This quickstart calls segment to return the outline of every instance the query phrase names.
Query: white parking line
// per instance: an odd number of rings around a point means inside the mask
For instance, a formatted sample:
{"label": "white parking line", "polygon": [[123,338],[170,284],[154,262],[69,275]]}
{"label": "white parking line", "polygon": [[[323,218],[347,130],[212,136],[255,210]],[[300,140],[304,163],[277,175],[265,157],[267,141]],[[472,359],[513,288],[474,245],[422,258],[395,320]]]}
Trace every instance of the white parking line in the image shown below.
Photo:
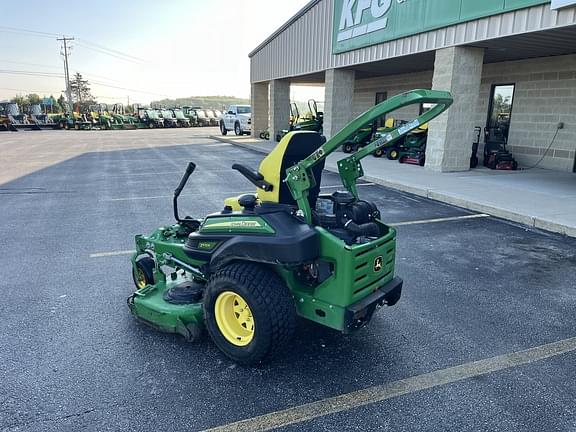
{"label": "white parking line", "polygon": [[122,250],[124,251],[103,252],[90,254],[89,257],[92,258],[108,257],[115,256],[131,255],[131,254],[135,253],[135,250]]}
{"label": "white parking line", "polygon": [[203,432],[248,432],[265,431],[300,423],[328,415],[342,412],[364,406],[433,388],[504,370],[513,368],[576,351],[576,337],[520,351],[509,353],[432,372],[356,391],[255,417],[206,430]]}
{"label": "white parking line", "polygon": [[[321,189],[340,188],[345,189],[343,185],[339,184],[341,185],[336,185],[322,186]],[[374,186],[377,184],[373,183],[358,183],[357,185],[358,187],[367,186]]]}
{"label": "white parking line", "polygon": [[393,223],[387,224],[393,227],[406,226],[411,225],[426,224],[443,222],[474,219],[486,218],[491,216],[487,214],[474,214],[472,215],[468,215],[462,216],[441,218],[422,220],[409,221],[405,222]]}

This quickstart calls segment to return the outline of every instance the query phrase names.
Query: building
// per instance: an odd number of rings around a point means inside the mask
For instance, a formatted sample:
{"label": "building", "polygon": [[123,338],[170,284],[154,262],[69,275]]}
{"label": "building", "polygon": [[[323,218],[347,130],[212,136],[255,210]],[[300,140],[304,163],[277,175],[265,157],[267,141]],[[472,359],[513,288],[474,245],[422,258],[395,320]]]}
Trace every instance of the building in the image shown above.
{"label": "building", "polygon": [[[521,166],[528,167],[537,163],[539,167],[563,171],[575,171],[576,149],[576,0],[385,0],[314,0],[250,53],[254,133],[267,128],[277,131],[288,127],[290,84],[325,84],[325,135],[332,136],[349,121],[378,101],[413,88],[432,88],[452,91],[456,102],[449,111],[430,125],[425,168],[437,171],[457,171],[468,170],[475,127],[487,128],[490,139],[505,140]],[[393,113],[398,118],[408,120],[418,115],[417,107],[410,112]]]}

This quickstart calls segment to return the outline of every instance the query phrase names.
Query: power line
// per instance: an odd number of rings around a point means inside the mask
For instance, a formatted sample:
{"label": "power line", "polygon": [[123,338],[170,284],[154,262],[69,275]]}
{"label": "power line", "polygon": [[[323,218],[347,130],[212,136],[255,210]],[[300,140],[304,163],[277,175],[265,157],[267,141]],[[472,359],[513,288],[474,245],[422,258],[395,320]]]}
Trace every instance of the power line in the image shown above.
{"label": "power line", "polygon": [[0,74],[17,75],[37,76],[44,77],[49,77],[60,78],[64,77],[64,75],[60,73],[44,72],[28,71],[22,70],[16,70],[0,69]]}
{"label": "power line", "polygon": [[101,50],[109,53],[114,54],[131,59],[137,62],[148,63],[148,61],[132,55],[123,52],[115,49],[105,47],[105,46],[91,42],[85,39],[79,39],[77,40],[86,45],[88,45]]}
{"label": "power line", "polygon": [[60,69],[60,66],[47,65],[43,64],[32,63],[15,61],[10,60],[0,59],[0,63],[23,64],[22,65],[34,66],[46,68],[55,69]]}
{"label": "power line", "polygon": [[53,33],[43,32],[25,29],[19,28],[14,27],[0,26],[0,32],[4,32],[22,34],[26,34],[34,36],[48,38],[52,38],[56,36],[60,36],[59,34]]}
{"label": "power line", "polygon": [[[83,46],[83,47],[124,61],[141,64],[144,63],[149,63],[148,61],[124,52],[101,45],[79,37],[76,41],[78,45]],[[47,32],[38,31],[21,28],[4,26],[0,26],[0,32],[4,32],[20,34],[24,34],[32,36],[47,38],[51,38],[60,36],[60,34]]]}

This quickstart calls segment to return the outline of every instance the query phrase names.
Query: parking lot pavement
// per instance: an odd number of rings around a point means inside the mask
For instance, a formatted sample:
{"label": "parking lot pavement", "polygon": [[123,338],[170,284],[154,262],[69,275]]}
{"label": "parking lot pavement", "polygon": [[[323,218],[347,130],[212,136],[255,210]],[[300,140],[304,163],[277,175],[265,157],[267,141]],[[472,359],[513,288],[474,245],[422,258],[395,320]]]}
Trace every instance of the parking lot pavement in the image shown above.
{"label": "parking lot pavement", "polygon": [[[368,183],[359,187],[363,198],[377,202],[385,221],[398,225],[397,274],[405,279],[404,295],[397,306],[379,311],[368,328],[347,337],[308,322],[299,322],[297,336],[279,359],[260,368],[241,368],[225,359],[206,336],[192,345],[176,335],[161,334],[134,321],[125,303],[132,290],[129,256],[135,233],[146,233],[172,220],[171,195],[189,159],[199,165],[183,194],[181,208],[196,217],[222,209],[223,199],[254,188],[230,167],[235,162],[256,166],[261,155],[191,135],[173,144],[124,146],[124,130],[112,136],[119,143],[99,152],[97,142],[87,144],[83,151],[0,185],[0,242],[3,251],[0,278],[0,384],[0,431],[202,430],[224,425],[223,430],[242,430],[228,424],[249,418],[244,430],[265,430],[271,418],[281,430],[493,431],[497,430],[570,431],[576,430],[576,354],[572,346],[576,332],[576,240],[545,233]],[[314,415],[315,402],[342,395],[349,404],[334,402],[335,410]],[[512,353],[561,341],[565,349],[537,348],[539,354],[522,363],[523,355]],[[338,177],[328,172],[322,181],[327,193],[336,189]],[[480,373],[477,360],[497,367],[490,373]],[[276,412],[292,408],[291,415]],[[386,390],[391,397],[378,398]],[[19,157],[26,159],[26,146]]]}

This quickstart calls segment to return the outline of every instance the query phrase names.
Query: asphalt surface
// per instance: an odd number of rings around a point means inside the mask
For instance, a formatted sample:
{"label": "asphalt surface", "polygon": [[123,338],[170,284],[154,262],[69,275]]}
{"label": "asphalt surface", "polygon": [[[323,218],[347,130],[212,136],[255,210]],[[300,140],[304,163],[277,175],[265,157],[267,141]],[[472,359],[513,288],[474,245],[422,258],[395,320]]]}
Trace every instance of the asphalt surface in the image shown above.
{"label": "asphalt surface", "polygon": [[[225,198],[254,188],[230,166],[235,162],[256,166],[262,155],[210,140],[199,129],[175,132],[149,131],[85,132],[24,132],[17,138],[19,161],[31,157],[42,141],[57,141],[62,148],[80,141],[85,142],[78,154],[53,158],[43,166],[0,184],[0,293],[0,431],[194,431],[214,427],[413,376],[576,336],[576,241],[492,218],[466,219],[398,227],[397,274],[406,280],[399,305],[379,311],[368,328],[348,337],[313,324],[300,321],[297,336],[277,361],[259,368],[242,368],[228,361],[206,336],[191,345],[176,335],[161,334],[134,321],[126,307],[126,298],[133,289],[128,255],[91,258],[90,254],[133,249],[133,236],[172,221],[171,195],[189,159],[198,165],[182,197],[181,210],[197,216],[221,210]],[[286,426],[280,430],[333,431],[576,431],[576,352],[571,353]],[[471,215],[468,211],[373,185],[360,186],[362,197],[377,203],[386,222],[395,223]],[[330,193],[339,182],[336,175],[326,172],[322,183]],[[101,137],[92,143],[90,134],[108,133],[110,142],[102,152]]]}

